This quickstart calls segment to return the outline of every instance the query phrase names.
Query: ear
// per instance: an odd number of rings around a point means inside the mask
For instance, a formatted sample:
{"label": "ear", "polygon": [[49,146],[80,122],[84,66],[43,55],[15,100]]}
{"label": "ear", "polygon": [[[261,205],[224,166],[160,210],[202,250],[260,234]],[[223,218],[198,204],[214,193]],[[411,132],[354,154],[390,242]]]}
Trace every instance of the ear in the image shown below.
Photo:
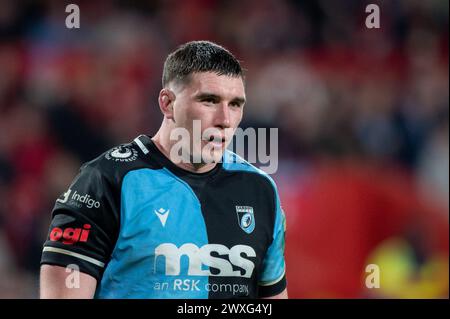
{"label": "ear", "polygon": [[176,97],[173,91],[169,89],[165,88],[160,91],[158,99],[160,109],[163,114],[167,119],[171,119],[172,120],[174,119],[173,112],[173,107],[175,100]]}

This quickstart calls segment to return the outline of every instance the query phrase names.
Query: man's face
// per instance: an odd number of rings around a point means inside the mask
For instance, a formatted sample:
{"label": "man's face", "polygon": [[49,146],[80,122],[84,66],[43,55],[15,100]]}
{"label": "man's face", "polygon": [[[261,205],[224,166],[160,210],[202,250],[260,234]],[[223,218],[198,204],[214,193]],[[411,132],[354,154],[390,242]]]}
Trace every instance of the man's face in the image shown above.
{"label": "man's face", "polygon": [[221,158],[225,149],[231,141],[235,131],[240,123],[243,113],[243,108],[245,101],[245,93],[243,81],[241,77],[232,77],[209,72],[191,74],[189,83],[175,87],[174,92],[176,97],[173,107],[173,115],[176,128],[184,128],[190,133],[190,145],[184,145],[183,148],[190,150],[189,154],[191,158],[197,159],[201,158],[203,163],[218,162]]}

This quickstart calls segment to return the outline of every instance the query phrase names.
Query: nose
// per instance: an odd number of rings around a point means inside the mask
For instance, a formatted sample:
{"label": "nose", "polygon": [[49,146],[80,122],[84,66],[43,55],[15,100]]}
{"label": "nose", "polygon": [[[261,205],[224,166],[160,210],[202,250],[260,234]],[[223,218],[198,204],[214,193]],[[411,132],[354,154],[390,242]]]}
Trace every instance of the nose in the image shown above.
{"label": "nose", "polygon": [[222,103],[217,109],[217,111],[215,119],[215,126],[218,127],[222,128],[226,128],[230,127],[230,111],[228,106],[226,103]]}

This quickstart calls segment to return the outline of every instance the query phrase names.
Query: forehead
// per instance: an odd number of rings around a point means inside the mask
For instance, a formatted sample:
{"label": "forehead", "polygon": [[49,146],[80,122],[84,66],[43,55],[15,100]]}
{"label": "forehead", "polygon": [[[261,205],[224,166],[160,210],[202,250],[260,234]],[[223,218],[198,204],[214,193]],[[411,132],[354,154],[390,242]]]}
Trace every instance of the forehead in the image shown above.
{"label": "forehead", "polygon": [[226,75],[217,75],[216,73],[208,72],[202,72],[200,73],[195,73],[190,76],[190,81],[185,85],[185,89],[191,94],[206,93],[210,93],[225,97],[231,97],[229,98],[240,97],[245,97],[245,92],[244,85],[243,81],[241,77],[234,77]]}

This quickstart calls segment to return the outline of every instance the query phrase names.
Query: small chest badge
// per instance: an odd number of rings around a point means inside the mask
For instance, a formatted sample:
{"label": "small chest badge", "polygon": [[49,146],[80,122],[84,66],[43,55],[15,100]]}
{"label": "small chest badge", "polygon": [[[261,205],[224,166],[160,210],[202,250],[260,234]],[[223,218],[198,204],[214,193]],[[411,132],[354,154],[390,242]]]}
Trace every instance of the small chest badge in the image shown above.
{"label": "small chest badge", "polygon": [[255,220],[253,211],[253,207],[249,206],[236,206],[236,210],[238,218],[238,223],[242,230],[249,234],[252,233],[255,227]]}
{"label": "small chest badge", "polygon": [[105,157],[106,159],[118,162],[130,162],[135,160],[138,158],[138,154],[136,150],[128,147],[123,146],[119,146],[114,148],[107,153],[106,153]]}

